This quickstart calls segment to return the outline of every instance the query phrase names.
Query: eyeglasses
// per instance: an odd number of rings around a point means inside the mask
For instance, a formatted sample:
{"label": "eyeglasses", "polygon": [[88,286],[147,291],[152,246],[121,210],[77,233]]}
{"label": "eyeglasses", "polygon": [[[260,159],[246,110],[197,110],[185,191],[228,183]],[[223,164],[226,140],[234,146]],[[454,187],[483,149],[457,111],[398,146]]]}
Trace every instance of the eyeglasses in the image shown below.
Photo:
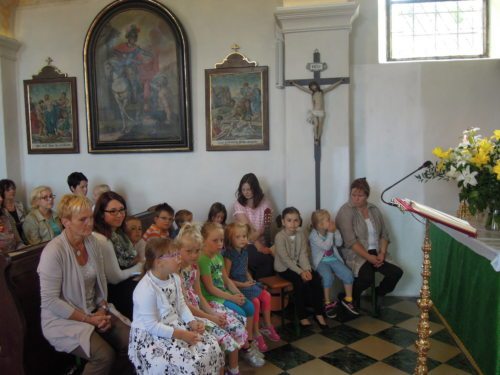
{"label": "eyeglasses", "polygon": [[48,201],[51,200],[55,199],[56,195],[52,194],[51,195],[43,196],[40,197],[40,199]]}
{"label": "eyeglasses", "polygon": [[124,208],[119,208],[121,209],[104,210],[104,212],[108,213],[112,216],[117,216],[121,214],[125,214],[126,213],[126,209]]}
{"label": "eyeglasses", "polygon": [[166,254],[162,255],[156,259],[164,260],[162,259],[167,259],[176,258],[180,256],[180,252],[175,252],[170,254]]}

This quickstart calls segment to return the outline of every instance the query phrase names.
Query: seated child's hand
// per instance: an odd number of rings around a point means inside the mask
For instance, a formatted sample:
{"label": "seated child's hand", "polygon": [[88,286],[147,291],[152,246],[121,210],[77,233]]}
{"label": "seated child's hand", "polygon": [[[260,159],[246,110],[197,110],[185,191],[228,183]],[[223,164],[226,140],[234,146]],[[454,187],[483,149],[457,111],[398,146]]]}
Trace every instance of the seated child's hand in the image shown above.
{"label": "seated child's hand", "polygon": [[213,315],[211,315],[211,319],[210,320],[216,324],[221,327],[224,327],[226,324],[226,318],[224,314],[216,313]]}
{"label": "seated child's hand", "polygon": [[308,271],[303,271],[301,274],[301,279],[302,277],[303,281],[310,281],[312,278],[312,276],[310,272]]}
{"label": "seated child's hand", "polygon": [[202,333],[204,332],[204,323],[201,321],[197,320],[193,320],[188,324],[190,328],[193,332]]}
{"label": "seated child's hand", "polygon": [[187,331],[183,330],[179,338],[191,345],[194,345],[201,341],[201,336],[199,333],[190,331]]}
{"label": "seated child's hand", "polygon": [[245,302],[245,297],[241,294],[236,294],[232,296],[232,301],[239,305],[243,305]]}

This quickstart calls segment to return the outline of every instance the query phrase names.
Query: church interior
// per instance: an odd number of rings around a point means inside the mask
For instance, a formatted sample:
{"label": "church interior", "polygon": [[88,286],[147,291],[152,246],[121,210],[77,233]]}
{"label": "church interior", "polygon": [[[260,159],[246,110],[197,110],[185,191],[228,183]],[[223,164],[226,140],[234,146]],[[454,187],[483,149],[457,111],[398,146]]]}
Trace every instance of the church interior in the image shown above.
{"label": "church interior", "polygon": [[[379,201],[382,191],[429,160],[435,162],[434,148],[449,149],[460,142],[463,130],[480,127],[479,133],[486,137],[498,131],[500,114],[500,0],[484,0],[488,8],[488,56],[477,58],[387,61],[386,13],[389,0],[131,0],[130,4],[157,2],[172,13],[184,32],[176,39],[179,85],[178,103],[162,96],[159,80],[151,79],[141,95],[154,97],[156,107],[165,98],[164,117],[181,121],[180,145],[150,150],[149,145],[128,146],[142,130],[127,128],[153,101],[129,115],[123,108],[128,105],[116,92],[103,94],[112,64],[93,67],[94,62],[104,62],[97,44],[88,44],[90,35],[99,31],[95,20],[103,21],[102,12],[117,2],[107,0],[0,0],[0,177],[16,181],[18,199],[28,208],[32,189],[41,185],[50,186],[56,201],[69,192],[66,179],[71,172],[82,171],[89,180],[89,190],[99,184],[107,184],[126,199],[128,214],[138,214],[159,203],[167,202],[176,210],[190,209],[196,222],[203,222],[213,201],[225,204],[230,223],[240,177],[251,172],[257,176],[275,217],[286,207],[294,206],[301,212],[304,227],[309,227],[311,214],[317,207],[329,210],[333,217],[349,198],[351,180],[365,176],[372,189],[368,200],[381,210],[390,234],[389,253],[405,273],[393,292],[385,298],[380,314],[373,314],[369,288],[363,297],[360,318],[344,314],[329,320],[327,331],[314,326],[295,331],[293,321],[287,321],[279,342],[270,344],[263,367],[256,369],[241,362],[240,373],[245,374],[412,374],[417,365],[420,310],[416,300],[422,297],[423,245],[427,231],[424,221]],[[456,324],[474,326],[481,314],[464,307],[464,316],[447,317],[444,310],[431,309],[427,318],[430,348],[426,356],[428,374],[500,374],[500,274],[492,269],[487,260],[493,300],[486,308],[493,324],[477,326],[476,337],[457,331]],[[262,146],[245,146],[244,142],[226,146],[213,128],[225,115],[210,117],[213,87],[206,87],[217,77],[217,65],[232,54],[240,54],[255,65],[253,72],[264,66],[267,82],[259,87],[267,106],[260,117],[267,130]],[[75,80],[71,96],[72,120],[72,152],[38,148],[30,126],[34,109],[29,107],[26,81],[35,79],[48,64]],[[424,183],[411,176],[384,194],[386,199],[407,198],[454,216],[460,203],[457,182],[435,180]],[[105,100],[112,104],[124,136],[106,147],[105,128],[97,122],[105,118]],[[311,107],[311,95],[294,87],[293,81],[305,86],[314,79],[324,88],[343,79],[341,84],[322,94],[322,108]],[[459,276],[442,282],[443,290],[429,297],[440,307],[437,297],[446,300],[467,282]],[[492,334],[490,354],[478,353],[468,344]],[[10,354],[4,349],[11,344],[0,341],[0,370],[22,354]],[[475,306],[477,296],[489,300],[487,291],[463,295],[462,304]],[[318,148],[311,116],[324,122]],[[137,31],[139,45],[146,49],[145,29]],[[81,364],[71,359],[65,370],[81,371]],[[36,365],[28,365],[20,374],[36,374]],[[440,273],[440,259],[430,273]],[[279,326],[280,312],[272,316]],[[490,326],[496,333],[479,330]],[[147,121],[162,121],[151,115]],[[500,256],[498,241],[494,247]]]}

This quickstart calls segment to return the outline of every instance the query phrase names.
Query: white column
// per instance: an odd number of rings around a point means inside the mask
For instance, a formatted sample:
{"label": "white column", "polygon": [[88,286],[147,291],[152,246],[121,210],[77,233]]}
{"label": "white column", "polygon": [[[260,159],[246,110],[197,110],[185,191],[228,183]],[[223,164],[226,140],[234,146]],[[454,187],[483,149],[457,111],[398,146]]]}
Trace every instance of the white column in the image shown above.
{"label": "white column", "polygon": [[17,81],[16,66],[17,52],[21,44],[17,40],[0,35],[0,178],[10,178],[20,183],[19,158],[20,154],[19,149],[19,134],[22,134],[19,128],[20,125],[18,120],[17,103]]}
{"label": "white column", "polygon": [[[316,48],[321,54],[320,60],[329,66],[321,74],[321,78],[349,77],[349,37],[352,21],[357,17],[359,6],[356,2],[326,5],[287,7],[278,8],[275,14],[278,25],[284,37],[284,80],[313,78],[313,73],[306,69],[306,64],[313,61],[313,53]],[[301,91],[294,87],[286,86],[285,91],[285,103],[286,195],[285,202],[298,208],[303,215],[303,219],[308,224],[311,212],[315,209],[315,171],[313,127],[306,121],[307,113],[312,107],[311,95]],[[349,84],[342,84],[325,95],[325,118],[322,138],[321,183],[321,207],[336,212],[342,203],[347,200],[351,173],[350,137],[349,124]]]}

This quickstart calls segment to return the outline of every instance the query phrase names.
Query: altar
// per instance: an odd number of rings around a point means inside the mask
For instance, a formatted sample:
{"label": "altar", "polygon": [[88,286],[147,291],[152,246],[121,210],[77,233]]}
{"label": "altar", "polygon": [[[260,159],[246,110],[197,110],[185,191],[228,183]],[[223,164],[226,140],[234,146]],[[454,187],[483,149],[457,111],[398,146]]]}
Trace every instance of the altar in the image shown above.
{"label": "altar", "polygon": [[430,230],[432,272],[430,282],[432,300],[438,312],[444,319],[453,336],[459,340],[463,346],[464,352],[470,354],[469,360],[479,368],[483,374],[500,374],[500,233],[478,230],[478,239],[472,238],[439,224],[432,224]]}

